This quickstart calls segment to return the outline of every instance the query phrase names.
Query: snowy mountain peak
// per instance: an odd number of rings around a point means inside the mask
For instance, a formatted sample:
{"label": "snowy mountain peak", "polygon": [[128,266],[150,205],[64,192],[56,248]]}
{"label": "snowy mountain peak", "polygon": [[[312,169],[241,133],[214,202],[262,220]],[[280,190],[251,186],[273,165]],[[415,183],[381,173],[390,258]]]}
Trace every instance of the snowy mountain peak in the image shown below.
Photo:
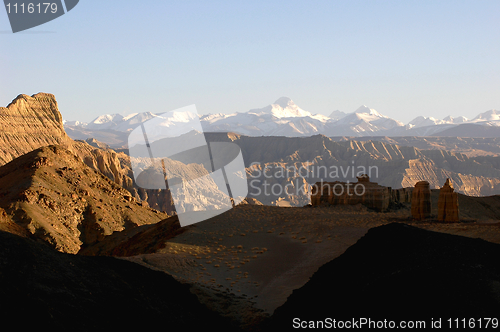
{"label": "snowy mountain peak", "polygon": [[453,123],[461,123],[468,122],[469,120],[469,119],[463,116],[458,116],[460,117],[453,118]]}
{"label": "snowy mountain peak", "polygon": [[354,113],[370,113],[371,109],[365,105],[361,105]]}
{"label": "snowy mountain peak", "polygon": [[297,107],[293,101],[290,98],[286,97],[282,97],[280,98],[274,102],[275,105],[279,105],[280,106],[284,109],[288,107],[288,106],[293,107]]}
{"label": "snowy mountain peak", "polygon": [[479,114],[473,121],[463,117],[454,117],[448,116],[442,120],[431,117],[419,116],[414,119],[406,126],[401,122],[381,114],[375,110],[363,105],[351,113],[345,113],[338,110],[334,111],[328,116],[320,114],[313,114],[300,108],[289,97],[281,97],[273,103],[262,108],[252,109],[247,112],[237,112],[230,114],[207,114],[200,117],[196,112],[184,112],[179,110],[156,114],[149,112],[136,113],[125,116],[118,114],[107,114],[98,117],[88,124],[75,121],[64,121],[65,126],[70,127],[74,133],[78,126],[86,131],[81,135],[88,135],[88,131],[105,131],[130,132],[141,124],[157,128],[168,127],[171,133],[182,133],[193,129],[208,132],[234,132],[245,135],[254,136],[301,136],[314,135],[319,133],[331,136],[366,136],[382,134],[386,136],[393,135],[403,136],[407,134],[418,135],[430,135],[459,125],[463,123],[474,123],[490,126],[500,126],[500,111],[492,110]]}
{"label": "snowy mountain peak", "polygon": [[487,112],[481,113],[472,120],[473,121],[493,121],[500,120],[500,111],[498,111],[494,109],[488,111]]}
{"label": "snowy mountain peak", "polygon": [[248,113],[252,113],[257,115],[261,115],[268,114],[273,116],[277,118],[282,118],[301,117],[312,116],[312,114],[298,107],[290,98],[286,97],[281,97],[274,103],[263,108],[250,110]]}
{"label": "snowy mountain peak", "polygon": [[153,118],[158,116],[150,112],[144,112],[142,113],[136,113],[128,115],[123,118],[123,122],[125,122],[129,124],[129,125],[138,124],[142,123],[152,118]]}
{"label": "snowy mountain peak", "polygon": [[445,120],[442,120],[436,119],[432,117],[419,116],[409,122],[409,126],[412,128],[416,127],[431,126],[445,123]]}
{"label": "snowy mountain peak", "polygon": [[[349,127],[349,130],[359,136],[361,132],[376,132],[382,130],[387,130],[404,126],[403,123],[399,122],[379,113],[375,110],[371,109],[364,105],[361,105],[355,112],[348,114],[333,124],[337,127],[335,128],[344,127]],[[338,133],[348,133],[348,131],[339,130]]]}
{"label": "snowy mountain peak", "polygon": [[88,124],[87,123],[76,120],[77,121],[71,121],[63,120],[63,125],[66,126],[77,126],[84,127]]}
{"label": "snowy mountain peak", "polygon": [[346,116],[348,114],[346,113],[338,110],[334,110],[328,117],[334,120],[338,120]]}
{"label": "snowy mountain peak", "polygon": [[448,116],[444,118],[443,121],[449,123],[453,123],[454,119],[453,117],[449,116]]}
{"label": "snowy mountain peak", "polygon": [[362,105],[353,113],[358,114],[365,114],[372,115],[385,118],[387,116],[384,116],[376,111],[375,109],[372,109],[366,106],[367,105]]}
{"label": "snowy mountain peak", "polygon": [[118,122],[123,120],[123,116],[120,114],[104,114],[106,115],[102,115],[94,119],[91,123],[96,124],[102,124],[110,122]]}
{"label": "snowy mountain peak", "polygon": [[197,113],[190,111],[171,111],[165,113],[158,117],[162,119],[161,121],[165,121],[173,123],[189,123],[193,121],[194,120],[199,119],[199,115]]}
{"label": "snowy mountain peak", "polygon": [[464,123],[468,121],[468,119],[467,118],[463,116],[455,117],[448,116],[443,119],[443,121],[446,123],[456,124],[459,123]]}

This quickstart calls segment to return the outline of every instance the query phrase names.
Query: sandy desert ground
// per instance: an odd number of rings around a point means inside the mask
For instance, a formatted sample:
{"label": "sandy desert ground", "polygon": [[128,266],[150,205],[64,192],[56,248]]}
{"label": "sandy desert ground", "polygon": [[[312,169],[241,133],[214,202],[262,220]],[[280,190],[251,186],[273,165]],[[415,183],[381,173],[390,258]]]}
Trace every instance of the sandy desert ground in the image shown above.
{"label": "sandy desert ground", "polygon": [[284,303],[293,290],[302,287],[319,267],[342,254],[346,249],[357,242],[370,228],[394,222],[402,222],[429,230],[464,236],[481,238],[491,242],[500,243],[500,223],[475,207],[475,201],[470,202],[462,198],[462,223],[440,224],[436,220],[418,221],[411,219],[409,205],[402,205],[390,212],[382,213],[374,212],[363,206],[295,207],[284,207],[241,205],[221,215],[188,227],[184,232],[166,241],[164,247],[153,253],[137,255],[125,258],[148,267],[166,272],[181,281],[191,284],[191,290],[207,306],[239,322],[243,327],[252,325],[273,313],[275,309]]}

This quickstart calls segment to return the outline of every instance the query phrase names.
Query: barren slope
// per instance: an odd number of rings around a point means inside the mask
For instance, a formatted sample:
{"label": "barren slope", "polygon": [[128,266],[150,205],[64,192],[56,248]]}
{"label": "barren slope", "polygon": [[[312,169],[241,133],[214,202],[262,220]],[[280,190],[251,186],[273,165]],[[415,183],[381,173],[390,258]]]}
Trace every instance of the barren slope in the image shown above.
{"label": "barren slope", "polygon": [[129,192],[85,164],[75,155],[61,146],[50,146],[35,150],[14,160],[0,168],[0,205],[15,224],[28,231],[32,236],[48,243],[59,251],[76,253],[83,247],[101,240],[114,232],[141,225],[155,223],[167,217],[167,215],[151,209],[145,205],[136,201]]}

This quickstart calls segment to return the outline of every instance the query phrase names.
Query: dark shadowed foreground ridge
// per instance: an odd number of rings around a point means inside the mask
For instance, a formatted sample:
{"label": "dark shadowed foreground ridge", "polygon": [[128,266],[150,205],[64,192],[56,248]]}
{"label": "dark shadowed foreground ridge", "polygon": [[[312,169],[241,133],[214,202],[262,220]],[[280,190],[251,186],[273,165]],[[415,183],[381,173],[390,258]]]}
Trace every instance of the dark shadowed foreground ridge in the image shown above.
{"label": "dark shadowed foreground ridge", "polygon": [[165,273],[151,270],[130,262],[110,257],[86,257],[61,253],[28,239],[0,231],[0,281],[2,285],[0,289],[1,305],[0,316],[5,323],[22,324],[24,330],[45,328],[50,330],[95,331],[109,331],[153,328],[168,331],[189,331],[202,330],[209,326],[216,326],[223,331],[232,331],[236,330],[200,304],[187,287]]}
{"label": "dark shadowed foreground ridge", "polygon": [[423,230],[412,226],[396,223],[370,229],[368,233],[342,255],[321,267],[303,287],[293,292],[285,304],[277,308],[272,318],[271,327],[292,328],[292,319],[298,317],[302,320],[323,320],[327,317],[348,320],[361,317],[376,319],[404,319],[408,320],[425,319],[429,322],[431,318],[497,317],[500,310],[500,267],[497,260],[500,255],[500,245],[481,240]]}

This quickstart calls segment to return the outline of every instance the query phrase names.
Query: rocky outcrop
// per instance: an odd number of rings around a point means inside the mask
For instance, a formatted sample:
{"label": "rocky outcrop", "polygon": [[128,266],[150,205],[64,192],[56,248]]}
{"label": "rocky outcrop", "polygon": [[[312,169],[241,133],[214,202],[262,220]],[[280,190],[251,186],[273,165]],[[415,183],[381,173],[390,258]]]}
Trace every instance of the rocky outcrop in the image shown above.
{"label": "rocky outcrop", "polygon": [[311,197],[311,204],[314,206],[325,204],[336,205],[352,205],[361,204],[378,211],[384,211],[388,209],[392,197],[391,188],[381,186],[375,183],[369,181],[369,176],[365,175],[358,177],[357,183],[331,182],[323,183],[319,182],[314,185]]}
{"label": "rocky outcrop", "polygon": [[126,164],[119,158],[119,154],[111,150],[99,148],[95,148],[86,143],[79,141],[73,143],[73,147],[77,155],[79,155],[85,164],[90,167],[101,172],[112,181],[130,191],[134,186],[132,178],[130,177],[131,173],[130,166]]}
{"label": "rocky outcrop", "polygon": [[445,222],[458,222],[459,220],[458,198],[458,194],[454,192],[454,190],[450,183],[448,178],[445,183],[441,189],[440,189],[438,201],[438,221]]}
{"label": "rocky outcrop", "polygon": [[32,237],[42,241],[62,252],[77,253],[83,247],[91,245],[116,232],[141,225],[155,223],[168,217],[166,213],[161,213],[144,206],[139,202],[126,190],[99,172],[87,166],[78,156],[61,146],[51,146],[38,149],[17,158],[0,168],[0,205],[12,222],[9,226],[20,228]]}
{"label": "rocky outcrop", "polygon": [[85,139],[85,142],[90,145],[96,148],[97,148],[105,150],[111,149],[111,147],[107,144],[99,141],[94,138],[89,138]]}
{"label": "rocky outcrop", "polygon": [[40,93],[30,96],[22,94],[17,97],[6,107],[0,107],[0,143],[2,147],[0,150],[0,166],[24,154],[40,147],[57,144],[69,148],[73,141],[67,135],[63,127],[62,117],[58,110],[58,106],[54,95],[45,93]]}
{"label": "rocky outcrop", "polygon": [[93,256],[132,256],[157,252],[164,248],[168,240],[186,231],[186,227],[181,227],[177,216],[173,216],[154,224],[141,226],[136,228],[128,229],[121,232],[117,232],[101,241],[91,246],[81,250],[78,254]]}
{"label": "rocky outcrop", "polygon": [[244,199],[239,203],[244,205],[246,204],[251,205],[263,205],[262,203],[257,200],[256,199],[247,197],[247,198]]}
{"label": "rocky outcrop", "polygon": [[64,147],[76,154],[89,166],[100,171],[116,183],[130,189],[133,181],[129,176],[129,170],[118,160],[118,156],[114,151],[107,149],[107,145],[91,139],[86,142],[80,141],[73,141],[64,130],[62,119],[54,94],[40,93],[32,96],[20,95],[7,106],[0,108],[0,142],[2,146],[0,153],[0,165],[4,165],[14,159],[38,148],[53,145],[59,145]]}
{"label": "rocky outcrop", "polygon": [[416,183],[412,193],[411,208],[411,213],[413,218],[418,220],[422,220],[430,217],[431,209],[431,193],[429,183],[426,181],[420,181]]}
{"label": "rocky outcrop", "polygon": [[150,207],[172,214],[175,210],[168,191],[154,190],[144,190],[135,185],[129,157],[123,152],[118,153],[112,150],[105,144],[93,139],[88,139],[84,141],[73,141],[64,130],[62,118],[54,94],[41,93],[30,96],[21,94],[6,107],[0,107],[0,143],[2,147],[0,151],[0,167],[16,158],[41,147],[52,145],[61,145],[79,157],[90,167],[106,175],[110,180],[126,189],[136,200],[147,203]]}
{"label": "rocky outcrop", "polygon": [[392,200],[393,202],[406,203],[411,203],[412,198],[413,188],[412,187],[408,187],[406,188],[392,189]]}

